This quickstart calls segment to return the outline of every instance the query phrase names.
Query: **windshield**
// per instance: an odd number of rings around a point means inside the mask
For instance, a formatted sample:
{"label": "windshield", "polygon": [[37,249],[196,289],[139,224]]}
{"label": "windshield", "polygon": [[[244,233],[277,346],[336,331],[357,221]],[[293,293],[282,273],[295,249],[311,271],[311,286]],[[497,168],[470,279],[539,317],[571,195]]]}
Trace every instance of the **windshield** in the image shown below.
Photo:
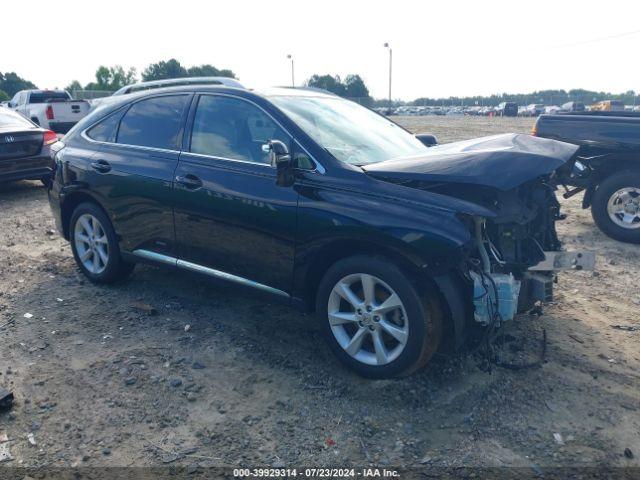
{"label": "windshield", "polygon": [[424,152],[426,147],[410,133],[379,115],[353,102],[339,98],[325,97],[273,96],[270,100],[282,110],[315,141],[340,161],[354,165],[365,165],[399,157],[419,154]]}

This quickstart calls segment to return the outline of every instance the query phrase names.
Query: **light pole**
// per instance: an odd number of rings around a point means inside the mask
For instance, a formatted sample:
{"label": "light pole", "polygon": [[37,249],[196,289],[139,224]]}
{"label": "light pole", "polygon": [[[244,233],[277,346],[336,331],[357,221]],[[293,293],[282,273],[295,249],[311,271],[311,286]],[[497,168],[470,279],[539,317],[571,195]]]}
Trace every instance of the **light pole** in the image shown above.
{"label": "light pole", "polygon": [[388,48],[389,52],[389,108],[391,108],[392,102],[392,50],[389,43],[385,41],[384,46],[386,48]]}
{"label": "light pole", "polygon": [[288,53],[287,58],[291,60],[291,77],[292,87],[295,87],[294,74],[294,60],[291,54],[289,54]]}

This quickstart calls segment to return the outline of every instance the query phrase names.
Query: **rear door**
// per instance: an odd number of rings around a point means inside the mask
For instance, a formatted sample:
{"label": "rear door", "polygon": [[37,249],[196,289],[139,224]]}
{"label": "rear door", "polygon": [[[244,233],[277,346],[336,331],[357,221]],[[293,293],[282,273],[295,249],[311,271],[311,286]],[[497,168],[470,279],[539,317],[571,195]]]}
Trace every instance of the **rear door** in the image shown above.
{"label": "rear door", "polygon": [[276,185],[276,172],[268,162],[268,155],[262,148],[270,140],[279,140],[291,145],[291,137],[281,126],[256,104],[242,98],[226,95],[202,94],[194,103],[190,117],[191,131],[176,172],[176,195],[175,218],[180,261],[188,262],[187,268],[195,269],[199,266],[234,275],[285,292],[290,292],[293,267],[298,193],[293,187],[280,187]]}
{"label": "rear door", "polygon": [[138,100],[128,108],[114,113],[86,131],[85,136],[89,141],[100,143],[100,148],[91,159],[88,174],[92,192],[97,192],[106,204],[117,233],[121,236],[121,248],[127,251],[142,249],[171,256],[175,256],[175,236],[173,218],[173,177],[177,165],[186,114],[191,95],[186,94],[159,95]]}

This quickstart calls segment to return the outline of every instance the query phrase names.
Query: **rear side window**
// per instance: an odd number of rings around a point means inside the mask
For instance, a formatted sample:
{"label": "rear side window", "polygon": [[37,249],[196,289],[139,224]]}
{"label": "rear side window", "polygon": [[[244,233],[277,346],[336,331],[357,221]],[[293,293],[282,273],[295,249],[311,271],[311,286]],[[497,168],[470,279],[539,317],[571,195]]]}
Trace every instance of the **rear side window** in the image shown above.
{"label": "rear side window", "polygon": [[179,150],[182,133],[182,117],[187,98],[186,94],[185,95],[168,96],[156,97],[140,101],[132,105],[120,122],[116,143],[174,150]]}
{"label": "rear side window", "polygon": [[119,123],[122,116],[122,111],[114,114],[110,115],[88,130],[86,133],[88,137],[96,141],[109,142],[115,142]]}

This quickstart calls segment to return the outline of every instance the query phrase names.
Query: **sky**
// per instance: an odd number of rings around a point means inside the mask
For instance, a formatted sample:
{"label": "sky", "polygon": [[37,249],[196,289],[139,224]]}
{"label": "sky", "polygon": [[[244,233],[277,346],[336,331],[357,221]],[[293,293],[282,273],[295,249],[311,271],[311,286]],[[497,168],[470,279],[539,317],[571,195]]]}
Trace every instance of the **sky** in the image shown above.
{"label": "sky", "polygon": [[0,72],[12,71],[44,88],[64,87],[75,79],[84,84],[93,80],[98,65],[134,67],[140,72],[150,63],[175,57],[186,67],[205,63],[232,70],[248,88],[291,84],[291,64],[286,55],[293,55],[296,84],[300,85],[313,73],[338,75],[361,74],[374,98],[388,97],[389,51],[383,45],[388,41],[393,51],[392,98],[410,100],[423,96],[440,97],[530,92],[535,90],[580,88],[617,93],[629,90],[640,91],[640,62],[635,58],[640,46],[640,1],[496,0],[469,1],[451,0],[394,1],[326,0],[317,3],[303,0],[236,1],[188,0],[173,1],[115,0],[93,2],[71,0],[31,1],[26,9],[47,14],[31,14],[23,21],[9,21],[14,15],[0,15]]}

